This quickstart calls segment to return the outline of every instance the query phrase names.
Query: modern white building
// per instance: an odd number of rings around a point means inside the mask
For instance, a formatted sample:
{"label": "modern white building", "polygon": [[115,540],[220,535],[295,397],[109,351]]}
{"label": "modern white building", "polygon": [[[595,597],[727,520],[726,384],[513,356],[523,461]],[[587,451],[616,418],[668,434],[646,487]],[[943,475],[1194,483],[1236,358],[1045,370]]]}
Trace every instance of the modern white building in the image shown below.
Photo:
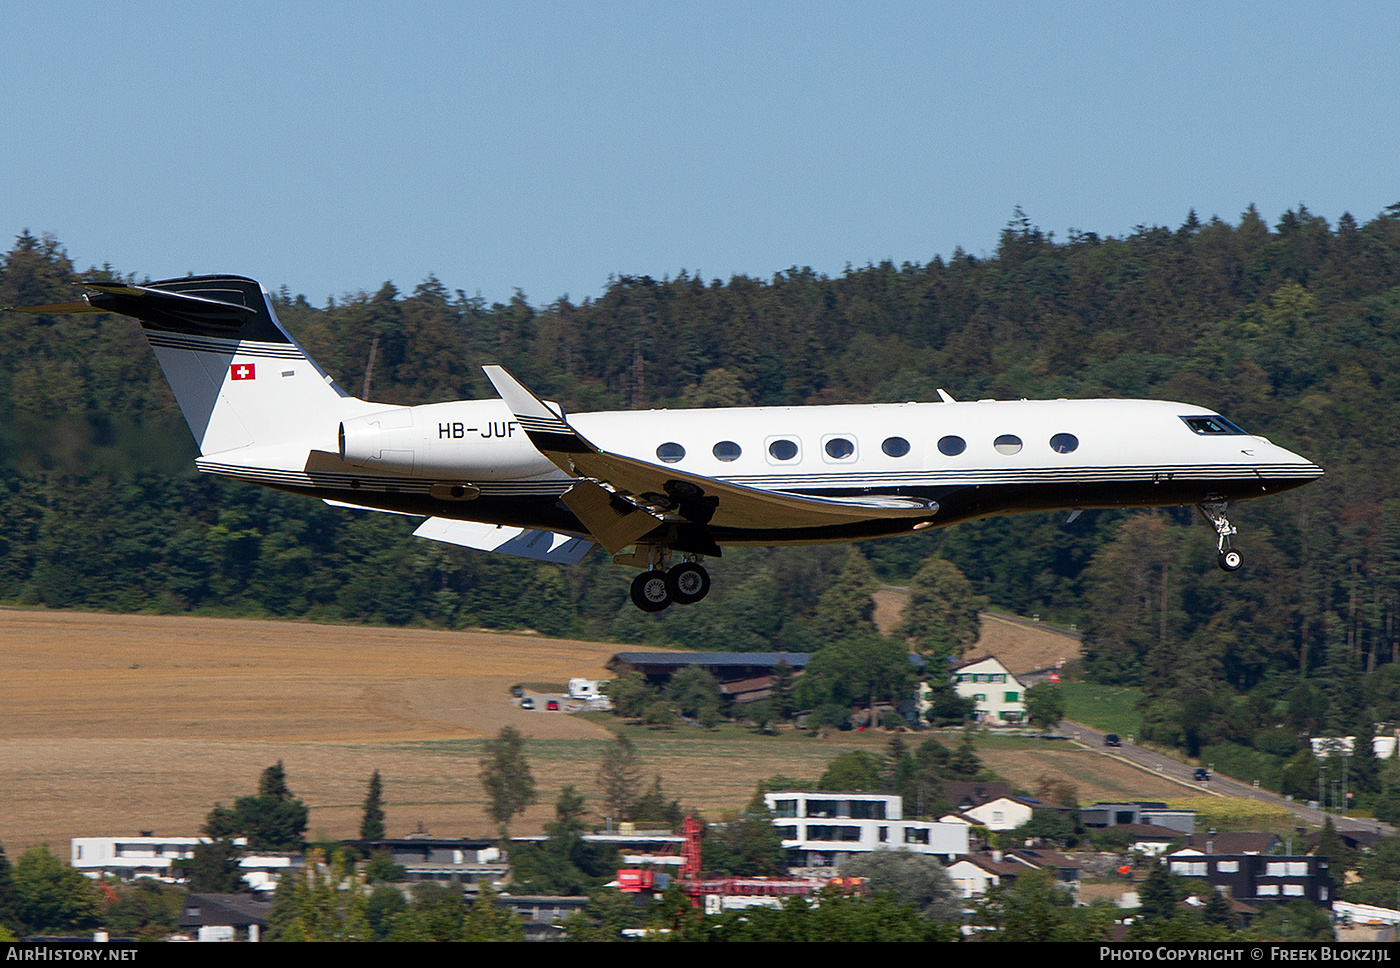
{"label": "modern white building", "polygon": [[[196,845],[210,842],[208,837],[143,837],[97,837],[73,838],[70,842],[70,866],[93,879],[113,875],[125,880],[147,877],[170,883],[180,882],[182,878],[172,869],[175,861],[192,859]],[[244,879],[254,891],[273,890],[282,871],[301,864],[301,857],[287,854],[245,855],[239,859]],[[246,848],[246,838],[235,838],[233,844]]]}
{"label": "modern white building", "polygon": [[896,795],[837,792],[793,791],[765,794],[765,802],[782,834],[782,842],[796,866],[817,867],[837,866],[850,855],[882,849],[901,849],[949,858],[968,852],[970,824],[952,815],[933,822],[902,819],[902,798]]}
{"label": "modern white building", "polygon": [[[131,837],[123,838],[101,837],[72,838],[70,845],[70,866],[94,878],[111,874],[126,879],[149,877],[168,882],[178,880],[171,870],[174,861],[191,859],[197,844],[208,842],[208,838],[196,837]],[[241,838],[234,842],[241,846],[246,845],[246,838]]]}
{"label": "modern white building", "polygon": [[996,658],[990,657],[956,668],[953,672],[955,690],[959,696],[973,699],[975,703],[975,717],[980,722],[992,725],[1006,725],[1019,724],[1025,720],[1024,687]]}

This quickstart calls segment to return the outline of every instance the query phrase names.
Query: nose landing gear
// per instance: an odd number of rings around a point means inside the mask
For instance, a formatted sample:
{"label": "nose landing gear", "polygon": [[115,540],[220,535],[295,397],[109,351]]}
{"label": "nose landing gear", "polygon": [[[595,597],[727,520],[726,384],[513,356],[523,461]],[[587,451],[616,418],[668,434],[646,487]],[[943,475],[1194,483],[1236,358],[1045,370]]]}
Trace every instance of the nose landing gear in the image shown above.
{"label": "nose landing gear", "polygon": [[1220,568],[1227,572],[1237,571],[1242,565],[1242,555],[1230,547],[1230,538],[1237,533],[1237,528],[1231,525],[1224,513],[1227,505],[1223,500],[1199,503],[1198,509],[1202,515],[1216,530],[1218,537],[1218,563]]}

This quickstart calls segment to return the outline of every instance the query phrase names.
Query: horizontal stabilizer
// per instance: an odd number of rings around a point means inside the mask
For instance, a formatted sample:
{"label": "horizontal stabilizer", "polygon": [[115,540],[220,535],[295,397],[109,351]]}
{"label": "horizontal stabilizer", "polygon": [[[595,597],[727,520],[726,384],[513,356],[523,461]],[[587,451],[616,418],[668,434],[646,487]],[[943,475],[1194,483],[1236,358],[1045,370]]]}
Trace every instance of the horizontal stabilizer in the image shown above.
{"label": "horizontal stabilizer", "polygon": [[503,553],[558,564],[576,564],[596,546],[586,538],[540,530],[532,530],[434,517],[423,522],[413,535],[479,550]]}
{"label": "horizontal stabilizer", "polygon": [[367,511],[373,511],[378,513],[397,514],[412,517],[422,517],[423,515],[410,512],[386,509],[367,505],[341,501],[327,498],[322,500],[327,506],[345,509]]}

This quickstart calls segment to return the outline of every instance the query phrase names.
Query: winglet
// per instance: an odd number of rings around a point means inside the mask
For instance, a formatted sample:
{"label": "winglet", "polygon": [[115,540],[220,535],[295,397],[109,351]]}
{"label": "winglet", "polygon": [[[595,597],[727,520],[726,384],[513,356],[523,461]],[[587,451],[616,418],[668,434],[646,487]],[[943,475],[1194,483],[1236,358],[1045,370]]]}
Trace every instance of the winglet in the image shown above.
{"label": "winglet", "polygon": [[562,415],[537,397],[500,366],[486,365],[483,370],[534,446],[548,456],[551,452],[564,454],[577,453],[596,453],[597,449],[573,429],[564,419]]}

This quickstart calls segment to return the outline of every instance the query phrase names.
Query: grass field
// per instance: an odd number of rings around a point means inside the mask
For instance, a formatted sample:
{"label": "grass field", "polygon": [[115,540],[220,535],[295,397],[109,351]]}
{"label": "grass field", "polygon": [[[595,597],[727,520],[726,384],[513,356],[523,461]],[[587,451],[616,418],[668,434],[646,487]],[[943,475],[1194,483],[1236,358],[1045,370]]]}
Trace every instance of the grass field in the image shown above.
{"label": "grass field", "polygon": [[1140,689],[1081,682],[1063,682],[1060,686],[1065,702],[1065,718],[1084,724],[1105,733],[1115,733],[1124,737],[1135,737],[1140,733],[1141,717],[1135,706],[1141,696]]}
{"label": "grass field", "polygon": [[[212,805],[255,792],[259,772],[280,758],[293,791],[310,806],[312,835],[355,836],[368,777],[378,768],[384,779],[388,833],[394,837],[422,829],[445,837],[491,834],[477,777],[481,743],[507,724],[522,730],[541,800],[515,823],[517,832],[541,831],[560,787],[572,783],[594,804],[599,797],[593,770],[616,724],[608,718],[519,710],[509,698],[511,683],[565,683],[571,676],[602,677],[615,645],[518,635],[312,625],[308,623],[0,610],[0,840],[11,855],[44,841],[63,856],[73,836],[194,835]],[[714,815],[746,804],[759,780],[775,774],[817,778],[831,758],[850,747],[882,752],[888,735],[844,732],[823,739],[791,729],[769,737],[728,725],[712,732],[687,727],[663,733],[631,728],[648,782],[659,774],[666,792],[686,806]],[[1028,789],[1043,772],[1064,776],[1077,785],[1082,803],[1101,797],[1162,799],[1182,793],[1179,787],[1072,744],[989,738],[978,743],[989,766]]]}

